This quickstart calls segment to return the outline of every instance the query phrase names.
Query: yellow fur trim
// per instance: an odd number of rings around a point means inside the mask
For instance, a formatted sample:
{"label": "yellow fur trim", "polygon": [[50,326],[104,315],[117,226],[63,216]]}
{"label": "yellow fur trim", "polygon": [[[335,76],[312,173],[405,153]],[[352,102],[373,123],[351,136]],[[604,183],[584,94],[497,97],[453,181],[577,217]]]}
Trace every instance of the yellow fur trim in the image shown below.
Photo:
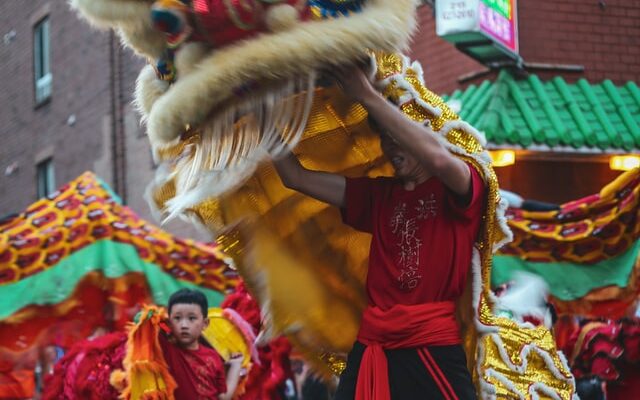
{"label": "yellow fur trim", "polygon": [[292,28],[295,24],[299,22],[299,12],[293,6],[286,4],[271,7],[267,12],[266,19],[266,24],[270,31],[275,32],[283,31]]}
{"label": "yellow fur trim", "polygon": [[163,34],[157,31],[151,26],[150,9],[152,1],[142,0],[69,0],[69,4],[85,19],[93,26],[104,29],[113,28],[117,30],[124,44],[131,48],[142,56],[154,59],[161,55],[166,45],[166,40]]}
{"label": "yellow fur trim", "polygon": [[147,117],[151,110],[152,106],[158,98],[164,94],[169,87],[169,83],[165,81],[157,79],[156,73],[154,69],[151,65],[146,65],[139,73],[136,83],[136,88],[133,102],[138,112],[140,113],[142,122],[146,122]]}
{"label": "yellow fur trim", "polygon": [[415,26],[415,14],[416,0],[372,0],[361,12],[343,19],[302,23],[287,31],[260,37],[217,50],[200,62],[197,69],[191,74],[181,76],[171,89],[154,104],[148,119],[148,129],[151,142],[155,145],[162,145],[170,142],[183,132],[185,125],[200,126],[212,110],[231,101],[234,90],[250,81],[259,81],[288,79],[313,70],[349,63],[366,56],[366,49],[376,49],[390,51],[401,49],[406,46]]}
{"label": "yellow fur trim", "polygon": [[79,11],[81,15],[93,25],[102,28],[110,28],[124,24],[137,24],[144,25],[146,20],[150,20],[150,7],[151,1],[137,0],[69,0],[70,7]]}
{"label": "yellow fur trim", "polygon": [[151,60],[155,60],[161,57],[166,47],[166,38],[160,33],[155,30],[150,25],[143,25],[134,24],[130,25],[122,25],[117,30],[123,44],[124,45],[131,48],[139,55]]}

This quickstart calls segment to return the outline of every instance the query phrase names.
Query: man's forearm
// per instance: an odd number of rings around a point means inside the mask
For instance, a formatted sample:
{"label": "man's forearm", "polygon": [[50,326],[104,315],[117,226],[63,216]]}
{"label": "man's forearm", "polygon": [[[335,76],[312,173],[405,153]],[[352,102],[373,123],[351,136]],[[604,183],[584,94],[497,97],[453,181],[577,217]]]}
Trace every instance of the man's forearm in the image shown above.
{"label": "man's forearm", "polygon": [[411,120],[396,107],[383,98],[378,92],[372,88],[365,92],[361,99],[362,103],[378,124],[406,151],[416,158],[429,173],[441,179],[445,185],[458,194],[465,195],[469,192],[470,174],[466,165],[460,160],[454,157],[440,142],[436,137],[437,133],[433,132],[430,127],[421,125]]}
{"label": "man's forearm", "polygon": [[442,154],[444,149],[446,151],[434,136],[430,128],[422,126],[411,120],[396,107],[392,105],[377,92],[372,90],[362,98],[362,102],[369,113],[380,126],[404,149],[409,152],[419,160],[428,162],[438,155]]}
{"label": "man's forearm", "polygon": [[339,207],[343,207],[346,182],[344,177],[339,175],[320,171],[312,171],[307,169],[302,166],[297,158],[292,152],[283,157],[274,161],[274,165],[283,183],[287,188],[298,191],[306,195],[326,203]]}

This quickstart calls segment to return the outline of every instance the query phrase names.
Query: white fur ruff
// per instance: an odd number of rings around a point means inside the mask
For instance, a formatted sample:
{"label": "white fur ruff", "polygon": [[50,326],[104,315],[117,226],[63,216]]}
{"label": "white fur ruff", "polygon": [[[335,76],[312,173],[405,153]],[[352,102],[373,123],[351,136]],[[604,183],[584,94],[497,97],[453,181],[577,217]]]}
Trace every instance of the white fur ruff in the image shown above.
{"label": "white fur ruff", "polygon": [[185,210],[208,198],[217,197],[234,189],[241,185],[252,175],[259,164],[269,159],[280,156],[285,150],[296,146],[306,126],[308,116],[313,101],[315,74],[302,78],[290,81],[278,89],[253,97],[248,98],[236,105],[227,107],[204,125],[200,132],[201,137],[197,145],[185,148],[185,155],[178,159],[171,174],[158,180],[175,179],[176,196],[167,202],[165,211],[167,220],[179,215]]}

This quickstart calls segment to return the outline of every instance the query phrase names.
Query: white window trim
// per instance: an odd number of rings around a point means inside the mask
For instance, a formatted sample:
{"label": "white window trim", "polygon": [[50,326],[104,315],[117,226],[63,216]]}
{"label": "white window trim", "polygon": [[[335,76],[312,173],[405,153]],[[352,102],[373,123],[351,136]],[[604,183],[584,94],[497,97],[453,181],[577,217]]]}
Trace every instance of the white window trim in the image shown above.
{"label": "white window trim", "polygon": [[[36,184],[37,194],[38,198],[42,198],[50,195],[55,192],[56,188],[55,179],[55,170],[53,160],[53,158],[47,158],[36,165]],[[46,176],[41,176],[43,172]]]}
{"label": "white window trim", "polygon": [[[40,105],[46,101],[51,97],[52,85],[52,79],[50,58],[51,56],[50,41],[50,20],[47,14],[34,25],[33,32],[34,77],[35,99],[36,105]],[[40,35],[44,36],[41,39]]]}

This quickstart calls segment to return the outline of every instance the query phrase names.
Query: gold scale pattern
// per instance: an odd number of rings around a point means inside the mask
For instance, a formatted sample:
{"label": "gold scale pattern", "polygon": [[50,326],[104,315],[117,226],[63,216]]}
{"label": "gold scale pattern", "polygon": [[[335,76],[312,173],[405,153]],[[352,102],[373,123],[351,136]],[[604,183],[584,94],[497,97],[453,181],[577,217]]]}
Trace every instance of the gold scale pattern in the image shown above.
{"label": "gold scale pattern", "polygon": [[[295,284],[309,282],[318,288],[302,292],[293,290],[295,297],[285,295],[294,288],[273,278],[268,290],[275,328],[286,330],[293,321],[305,328],[288,334],[299,350],[315,359],[329,363],[328,372],[339,373],[344,367],[344,359],[337,354],[347,351],[356,335],[359,316],[364,306],[364,285],[369,238],[342,225],[335,210],[284,188],[270,165],[263,165],[243,187],[221,198],[205,200],[189,211],[214,232],[243,218],[251,217],[254,226],[268,227],[268,233],[262,236],[262,241],[281,242],[287,245],[266,250],[261,271],[252,270],[243,262],[246,238],[237,230],[228,231],[217,238],[223,249],[234,258],[249,287],[255,293],[260,293],[263,282],[256,281],[255,276],[261,274],[279,276],[286,268],[281,265],[296,264],[288,273],[304,273]],[[527,399],[532,385],[541,383],[563,399],[570,399],[574,392],[572,376],[560,359],[551,333],[545,328],[524,329],[510,319],[495,316],[491,311],[490,280],[493,246],[505,237],[496,215],[499,198],[497,178],[491,167],[483,166],[476,156],[484,150],[474,136],[462,129],[450,129],[445,135],[446,140],[464,150],[468,161],[481,173],[487,185],[488,195],[483,232],[477,246],[481,255],[481,293],[479,303],[473,306],[482,325],[495,328],[496,333],[481,335],[477,340],[467,337],[465,341],[472,355],[477,343],[481,349],[476,360],[475,378],[480,378],[494,386],[498,398],[516,398],[515,389]],[[342,173],[348,176],[378,176],[391,174],[392,169],[382,158],[377,139],[366,123],[366,112],[360,105],[351,103],[334,88],[317,89],[307,127],[295,153],[307,168]],[[377,53],[378,81],[400,73],[425,102],[441,111],[439,116],[434,115],[414,100],[398,105],[405,114],[416,122],[428,121],[435,131],[441,130],[446,122],[460,119],[440,97],[427,89],[418,75],[403,55]],[[168,182],[153,194],[159,207],[172,196],[172,182]],[[383,89],[383,94],[397,103],[404,90],[394,83]],[[503,358],[500,347],[513,365],[521,366],[527,361],[527,367],[522,373],[510,367]],[[521,353],[527,347],[535,348],[552,360],[551,366],[537,352]],[[500,373],[510,384],[496,378],[492,373]],[[292,301],[298,306],[298,314],[291,311]],[[279,267],[268,266],[274,259],[278,259]],[[191,139],[197,146],[197,135]],[[322,369],[323,362],[315,365]]]}

